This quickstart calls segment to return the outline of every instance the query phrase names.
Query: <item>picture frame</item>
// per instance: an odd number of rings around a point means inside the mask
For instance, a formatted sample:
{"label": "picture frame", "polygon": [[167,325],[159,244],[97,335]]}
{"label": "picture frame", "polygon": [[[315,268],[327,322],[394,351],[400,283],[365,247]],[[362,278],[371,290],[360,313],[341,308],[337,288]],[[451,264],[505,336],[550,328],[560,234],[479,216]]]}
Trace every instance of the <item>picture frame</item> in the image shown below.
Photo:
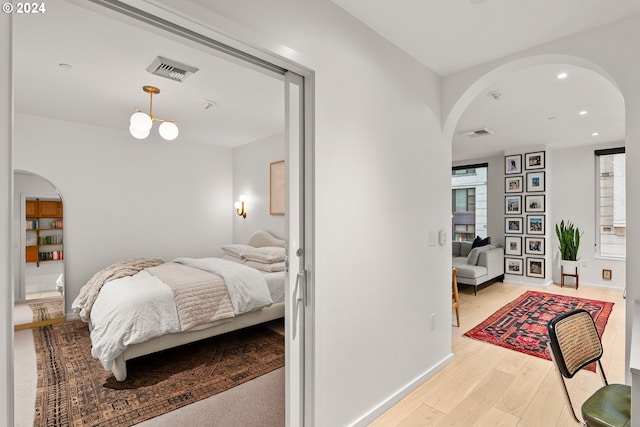
{"label": "picture frame", "polygon": [[522,213],[522,195],[513,196],[515,195],[505,196],[505,215],[517,215]]}
{"label": "picture frame", "polygon": [[505,217],[505,234],[523,234],[523,217]]}
{"label": "picture frame", "polygon": [[526,192],[545,192],[545,172],[543,171],[538,172],[531,172],[527,173]]}
{"label": "picture frame", "polygon": [[525,212],[545,212],[545,194],[540,195],[526,195],[524,204]]}
{"label": "picture frame", "polygon": [[505,156],[505,175],[514,174],[518,174],[522,172],[522,157],[521,153],[516,155],[511,155]]}
{"label": "picture frame", "polygon": [[522,237],[516,236],[505,236],[505,255],[520,256],[522,255]]}
{"label": "picture frame", "polygon": [[535,255],[545,255],[545,238],[541,237],[525,237],[524,250],[526,254]]}
{"label": "picture frame", "polygon": [[537,235],[545,235],[545,215],[528,215],[527,218],[526,230],[526,234]]}
{"label": "picture frame", "polygon": [[524,275],[524,264],[522,258],[513,258],[505,257],[504,260],[505,265],[504,266],[504,270],[505,274],[518,275]]}
{"label": "picture frame", "polygon": [[270,215],[277,216],[283,216],[285,213],[285,160],[270,163]]}
{"label": "picture frame", "polygon": [[612,270],[608,269],[603,269],[602,272],[602,279],[605,280],[612,280]]}
{"label": "picture frame", "polygon": [[537,151],[539,152],[526,153],[524,156],[524,164],[525,170],[545,169],[545,151]]}
{"label": "picture frame", "polygon": [[545,258],[540,258],[526,257],[526,272],[528,277],[543,278],[545,277]]}
{"label": "picture frame", "polygon": [[523,176],[506,176],[505,179],[505,193],[522,193],[524,188],[523,181]]}

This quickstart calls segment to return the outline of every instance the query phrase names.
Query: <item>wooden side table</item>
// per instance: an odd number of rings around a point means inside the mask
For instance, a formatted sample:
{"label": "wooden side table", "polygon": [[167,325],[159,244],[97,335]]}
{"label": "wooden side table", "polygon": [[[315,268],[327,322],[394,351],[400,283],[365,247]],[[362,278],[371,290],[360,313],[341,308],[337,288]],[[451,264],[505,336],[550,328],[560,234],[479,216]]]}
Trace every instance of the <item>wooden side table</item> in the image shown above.
{"label": "wooden side table", "polygon": [[566,273],[564,271],[564,265],[561,265],[561,287],[564,287],[564,281],[566,276],[575,278],[576,288],[577,290],[579,286],[579,279],[578,266],[575,267],[575,272],[574,274]]}

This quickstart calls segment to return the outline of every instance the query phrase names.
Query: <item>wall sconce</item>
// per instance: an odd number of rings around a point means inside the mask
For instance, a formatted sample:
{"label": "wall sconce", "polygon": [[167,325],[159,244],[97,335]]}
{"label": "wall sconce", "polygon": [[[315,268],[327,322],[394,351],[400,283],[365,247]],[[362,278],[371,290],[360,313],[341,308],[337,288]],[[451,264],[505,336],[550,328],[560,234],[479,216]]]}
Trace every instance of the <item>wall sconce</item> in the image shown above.
{"label": "wall sconce", "polygon": [[234,206],[238,215],[244,217],[242,218],[246,218],[247,213],[246,212],[245,206],[246,200],[246,196],[244,195],[240,195],[239,200],[234,203]]}

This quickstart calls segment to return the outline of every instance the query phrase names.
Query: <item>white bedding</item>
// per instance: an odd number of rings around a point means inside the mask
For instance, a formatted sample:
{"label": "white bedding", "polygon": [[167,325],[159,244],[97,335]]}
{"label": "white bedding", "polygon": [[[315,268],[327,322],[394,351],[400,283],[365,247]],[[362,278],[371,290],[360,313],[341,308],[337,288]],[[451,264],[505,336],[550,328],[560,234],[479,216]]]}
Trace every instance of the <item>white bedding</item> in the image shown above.
{"label": "white bedding", "polygon": [[100,360],[106,370],[110,370],[114,359],[129,345],[145,341],[151,338],[180,330],[178,315],[171,288],[159,279],[144,270],[134,275],[114,280],[104,284],[93,306],[89,325],[92,344],[92,356]]}
{"label": "white bedding", "polygon": [[[114,359],[130,345],[143,342],[158,336],[181,331],[180,323],[172,291],[168,285],[143,269],[137,274],[108,282],[103,285],[91,312],[90,326],[92,345],[92,355],[100,361],[106,370],[110,370]],[[173,260],[182,264],[216,273],[225,278],[236,315],[259,309],[283,299],[284,273],[263,273],[245,266],[215,258],[193,259],[189,257]]]}

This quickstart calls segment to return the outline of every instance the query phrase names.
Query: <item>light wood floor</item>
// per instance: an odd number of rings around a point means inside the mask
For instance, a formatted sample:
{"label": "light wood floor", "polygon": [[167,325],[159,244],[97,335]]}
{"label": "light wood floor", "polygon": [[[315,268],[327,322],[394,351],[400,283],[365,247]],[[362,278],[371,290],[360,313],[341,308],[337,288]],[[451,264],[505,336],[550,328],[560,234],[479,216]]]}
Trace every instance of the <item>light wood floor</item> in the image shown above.
{"label": "light wood floor", "polygon": [[[529,289],[540,291],[614,302],[614,307],[603,336],[604,355],[602,360],[605,372],[610,383],[624,383],[625,375],[624,345],[625,341],[625,304],[621,292],[590,288],[582,286],[577,290],[573,287],[553,285],[547,289],[531,288],[500,283],[496,283],[483,288],[474,296],[471,288],[460,286],[460,302],[461,328],[452,327],[452,340],[454,360],[425,383],[373,422],[371,427],[412,426],[485,426],[489,427],[504,426],[538,427],[577,426],[567,411],[560,383],[553,367],[552,362],[465,337],[461,335],[478,324],[498,309]],[[578,410],[584,400],[602,384],[599,374],[582,371],[569,384],[569,391]],[[454,314],[451,323],[456,324]]]}

